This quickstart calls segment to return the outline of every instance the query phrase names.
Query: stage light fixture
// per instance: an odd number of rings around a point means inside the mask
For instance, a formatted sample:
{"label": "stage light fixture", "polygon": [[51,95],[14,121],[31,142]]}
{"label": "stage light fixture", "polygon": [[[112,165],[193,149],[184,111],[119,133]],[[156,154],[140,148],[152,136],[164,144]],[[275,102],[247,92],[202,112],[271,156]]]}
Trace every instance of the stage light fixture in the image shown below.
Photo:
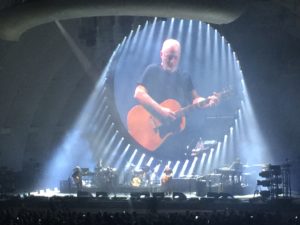
{"label": "stage light fixture", "polygon": [[160,199],[164,199],[165,195],[164,196],[164,192],[155,192],[152,194],[153,198]]}
{"label": "stage light fixture", "polygon": [[172,200],[181,200],[179,201],[187,200],[187,198],[185,194],[180,192],[173,192],[172,198],[174,199]]}
{"label": "stage light fixture", "polygon": [[146,199],[150,197],[150,193],[148,192],[134,192],[130,193],[130,199],[133,200]]}
{"label": "stage light fixture", "polygon": [[108,194],[107,192],[96,192],[96,197],[102,199],[109,199]]}
{"label": "stage light fixture", "polygon": [[264,187],[269,187],[271,185],[271,181],[269,180],[257,180],[257,185],[260,185]]}
{"label": "stage light fixture", "polygon": [[270,191],[263,190],[265,191],[260,191],[260,194],[263,199],[265,199],[269,198],[271,194]]}

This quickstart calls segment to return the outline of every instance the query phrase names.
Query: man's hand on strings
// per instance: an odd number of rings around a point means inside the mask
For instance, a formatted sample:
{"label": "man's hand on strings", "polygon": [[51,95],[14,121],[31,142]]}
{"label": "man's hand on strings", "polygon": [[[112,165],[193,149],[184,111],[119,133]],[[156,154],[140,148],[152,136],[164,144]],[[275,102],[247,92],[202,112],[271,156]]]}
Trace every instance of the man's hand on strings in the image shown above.
{"label": "man's hand on strings", "polygon": [[198,106],[202,108],[206,108],[214,106],[218,104],[219,102],[219,95],[215,92],[214,91],[213,95],[207,97],[206,99],[202,97],[198,97],[193,100],[193,104],[198,104]]}
{"label": "man's hand on strings", "polygon": [[207,105],[206,103],[207,107],[211,107],[216,105],[218,104],[220,99],[219,100],[220,95],[219,97],[218,93],[214,92],[213,95],[207,97],[208,102]]}
{"label": "man's hand on strings", "polygon": [[165,107],[162,107],[161,105],[160,109],[160,113],[163,117],[173,120],[177,119],[176,118],[176,113],[170,109]]}

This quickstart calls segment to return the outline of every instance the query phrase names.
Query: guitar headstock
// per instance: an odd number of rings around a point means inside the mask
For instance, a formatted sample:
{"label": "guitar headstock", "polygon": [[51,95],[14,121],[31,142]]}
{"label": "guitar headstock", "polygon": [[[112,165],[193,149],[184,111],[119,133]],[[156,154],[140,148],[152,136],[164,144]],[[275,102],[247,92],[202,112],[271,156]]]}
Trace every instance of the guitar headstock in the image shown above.
{"label": "guitar headstock", "polygon": [[231,88],[227,88],[220,92],[213,92],[213,94],[206,99],[206,102],[210,102],[209,103],[208,107],[217,105],[220,101],[221,99],[223,100],[226,96],[226,98],[229,97],[232,93],[233,92]]}
{"label": "guitar headstock", "polygon": [[219,98],[223,98],[231,96],[233,94],[233,90],[230,86],[229,88],[227,88],[220,92],[215,92],[212,94]]}

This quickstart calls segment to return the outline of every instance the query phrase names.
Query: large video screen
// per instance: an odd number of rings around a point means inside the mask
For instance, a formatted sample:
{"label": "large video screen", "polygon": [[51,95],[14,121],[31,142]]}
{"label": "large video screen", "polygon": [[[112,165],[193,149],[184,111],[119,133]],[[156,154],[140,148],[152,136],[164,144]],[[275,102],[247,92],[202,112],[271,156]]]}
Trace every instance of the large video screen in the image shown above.
{"label": "large video screen", "polygon": [[170,19],[171,20],[148,22],[143,26],[132,32],[122,43],[117,50],[115,68],[113,73],[114,77],[114,92],[117,109],[123,125],[131,136],[134,143],[143,151],[161,158],[172,159],[197,156],[207,148],[212,148],[218,141],[222,140],[233,124],[241,101],[240,87],[241,83],[241,77],[239,63],[230,45],[220,33],[208,24],[198,21]]}

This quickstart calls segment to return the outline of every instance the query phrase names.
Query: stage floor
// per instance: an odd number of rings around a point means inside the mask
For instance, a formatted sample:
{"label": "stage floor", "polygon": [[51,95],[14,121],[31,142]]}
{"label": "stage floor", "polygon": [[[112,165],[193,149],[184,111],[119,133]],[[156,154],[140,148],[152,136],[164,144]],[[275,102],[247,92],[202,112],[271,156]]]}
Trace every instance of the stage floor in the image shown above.
{"label": "stage floor", "polygon": [[[274,211],[278,210],[286,212],[300,212],[300,197],[296,194],[289,198],[284,198],[280,195],[278,199],[263,199],[258,195],[231,195],[224,193],[207,193],[207,195],[199,197],[195,192],[175,192],[167,194],[160,192],[144,192],[122,193],[90,192],[70,193],[62,193],[56,188],[16,194],[6,198],[1,198],[0,204],[0,208],[18,208],[22,207],[41,210],[50,208],[74,210],[87,210],[93,212],[101,211],[114,212],[121,212],[125,211],[146,213],[151,211],[162,212],[174,212],[195,211],[211,211],[228,209],[232,209],[246,211],[254,211],[261,210]],[[154,198],[155,194],[158,197]]]}
{"label": "stage floor", "polygon": [[[49,197],[55,197],[53,196],[62,197],[69,197],[67,196],[77,197],[77,192],[62,193],[61,191],[56,188],[54,189],[48,189],[30,192],[28,193],[20,193],[20,195],[28,194],[32,196]],[[118,198],[127,199],[128,201],[131,197],[130,193],[113,193],[101,192],[103,193],[107,193],[109,199]],[[233,198],[245,201],[251,199],[256,199],[261,197],[258,195],[250,194],[247,194],[243,195],[233,195],[228,198]],[[188,199],[197,199],[206,198],[210,196],[205,195],[201,197],[197,196],[197,192],[182,192],[186,197]],[[173,198],[173,193],[169,193],[164,193],[164,197],[169,198]],[[95,192],[88,192],[90,193],[90,197],[97,197]],[[136,190],[131,193],[146,193],[145,191],[140,191]],[[149,192],[151,198],[153,193],[162,193],[160,192]],[[85,193],[89,191],[84,191]],[[174,193],[178,193],[179,192],[174,192]]]}

